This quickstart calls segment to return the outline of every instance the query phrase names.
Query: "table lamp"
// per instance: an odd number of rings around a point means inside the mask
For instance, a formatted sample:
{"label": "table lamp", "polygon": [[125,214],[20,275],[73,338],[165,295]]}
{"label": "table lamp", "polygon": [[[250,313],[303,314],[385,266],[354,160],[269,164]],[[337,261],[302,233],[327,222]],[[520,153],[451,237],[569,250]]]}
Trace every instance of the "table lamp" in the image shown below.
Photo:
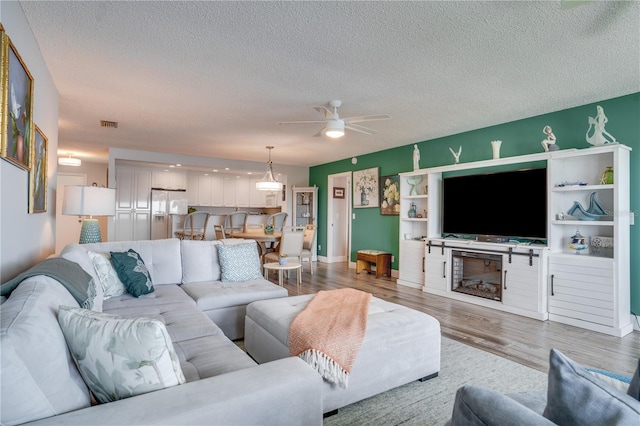
{"label": "table lamp", "polygon": [[62,214],[66,215],[89,216],[83,219],[79,244],[102,242],[100,227],[97,219],[93,219],[93,216],[115,216],[115,189],[106,188],[94,186],[74,186],[68,185],[64,187]]}

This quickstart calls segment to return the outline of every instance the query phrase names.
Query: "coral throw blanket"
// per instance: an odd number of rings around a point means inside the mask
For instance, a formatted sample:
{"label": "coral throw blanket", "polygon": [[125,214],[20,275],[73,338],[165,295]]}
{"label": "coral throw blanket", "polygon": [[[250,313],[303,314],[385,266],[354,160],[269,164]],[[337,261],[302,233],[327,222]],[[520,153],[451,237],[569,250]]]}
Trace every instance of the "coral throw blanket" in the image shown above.
{"label": "coral throw blanket", "polygon": [[291,324],[289,336],[289,347],[291,356],[299,356],[313,367],[328,381],[347,389],[350,372],[365,336],[371,294],[353,289],[319,291],[303,311],[298,314]]}

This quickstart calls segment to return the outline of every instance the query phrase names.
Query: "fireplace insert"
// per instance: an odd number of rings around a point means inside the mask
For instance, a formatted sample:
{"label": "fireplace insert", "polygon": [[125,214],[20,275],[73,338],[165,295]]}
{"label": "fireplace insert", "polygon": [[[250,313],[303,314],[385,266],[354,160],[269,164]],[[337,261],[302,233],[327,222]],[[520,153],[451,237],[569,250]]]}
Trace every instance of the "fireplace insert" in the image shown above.
{"label": "fireplace insert", "polygon": [[471,251],[452,250],[452,273],[451,290],[457,292],[497,301],[502,301],[502,255]]}

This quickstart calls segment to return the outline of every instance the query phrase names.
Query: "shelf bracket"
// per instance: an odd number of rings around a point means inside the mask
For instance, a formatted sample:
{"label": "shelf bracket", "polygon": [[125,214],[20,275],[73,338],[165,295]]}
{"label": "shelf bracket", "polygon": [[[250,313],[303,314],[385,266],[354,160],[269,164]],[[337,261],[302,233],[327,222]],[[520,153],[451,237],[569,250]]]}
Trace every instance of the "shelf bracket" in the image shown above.
{"label": "shelf bracket", "polygon": [[512,263],[512,260],[513,248],[510,247],[508,250],[508,263]]}

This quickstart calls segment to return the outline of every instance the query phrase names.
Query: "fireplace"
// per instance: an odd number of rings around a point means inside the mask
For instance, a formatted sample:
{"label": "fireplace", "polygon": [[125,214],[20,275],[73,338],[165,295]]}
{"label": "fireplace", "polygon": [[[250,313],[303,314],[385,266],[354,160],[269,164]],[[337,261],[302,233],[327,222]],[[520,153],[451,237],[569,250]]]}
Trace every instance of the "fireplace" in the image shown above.
{"label": "fireplace", "polygon": [[502,256],[500,255],[472,251],[452,250],[452,291],[497,301],[501,301],[502,297]]}

